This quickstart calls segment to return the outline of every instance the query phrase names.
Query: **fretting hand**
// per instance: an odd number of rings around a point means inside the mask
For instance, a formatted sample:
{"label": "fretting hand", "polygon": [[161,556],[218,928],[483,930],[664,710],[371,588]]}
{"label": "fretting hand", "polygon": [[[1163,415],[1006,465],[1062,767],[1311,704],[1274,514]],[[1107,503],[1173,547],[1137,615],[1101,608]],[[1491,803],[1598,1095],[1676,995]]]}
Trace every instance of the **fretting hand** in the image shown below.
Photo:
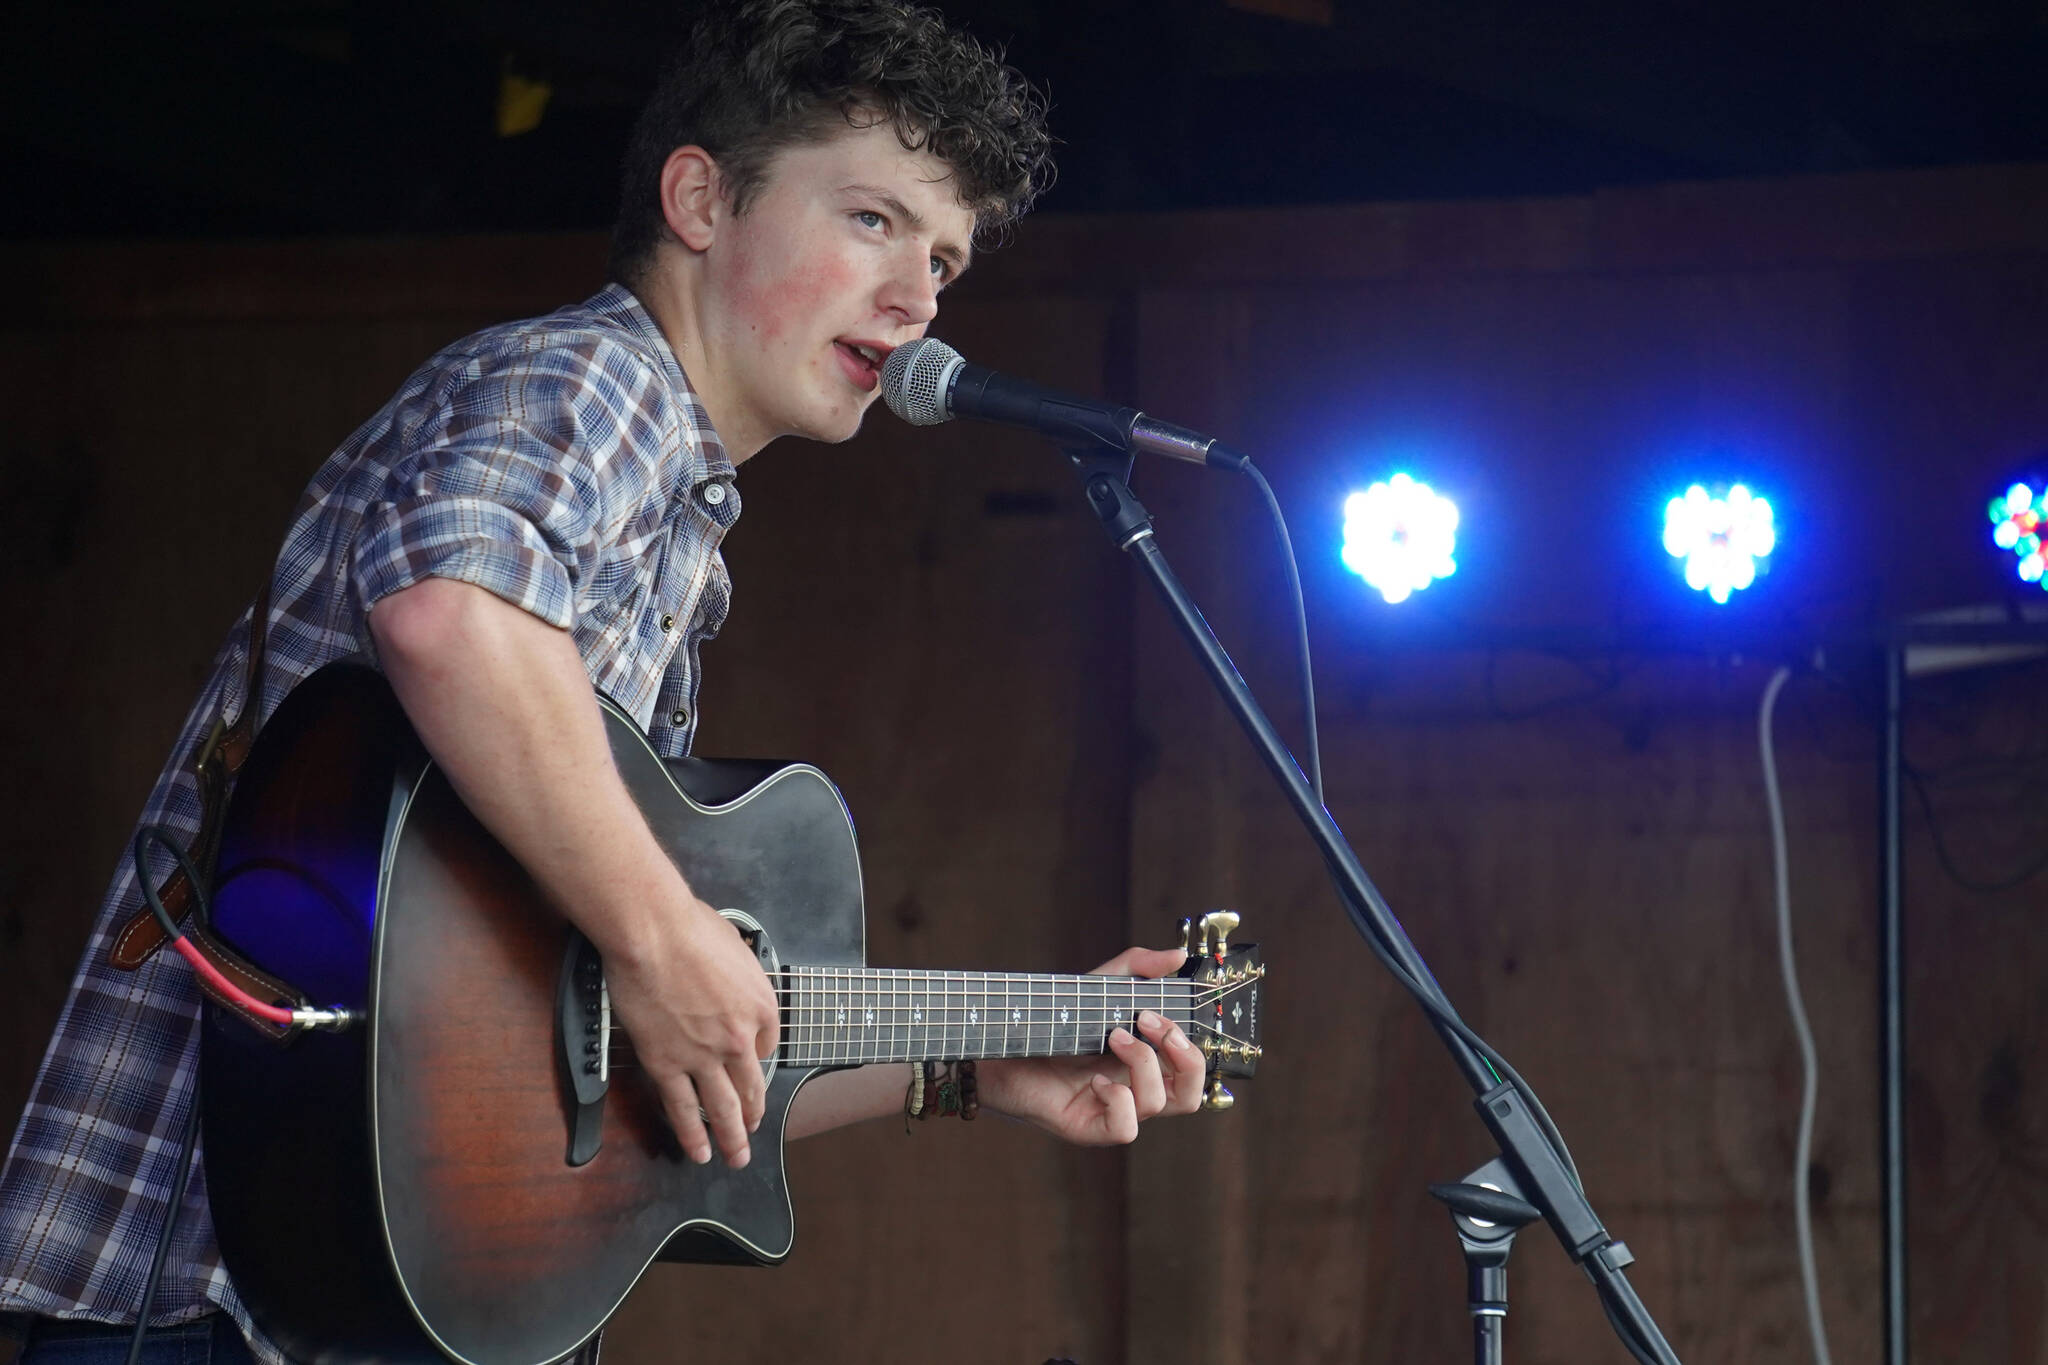
{"label": "fretting hand", "polygon": [[[1137,1035],[1121,1027],[1111,1032],[1107,1055],[979,1062],[977,1070],[982,1107],[1024,1119],[1061,1138],[1080,1145],[1124,1144],[1135,1140],[1141,1122],[1159,1115],[1193,1113],[1202,1099],[1206,1060],[1180,1027],[1153,1010],[1139,1015]],[[1092,975],[1161,978],[1179,969],[1187,958],[1183,950],[1131,948],[1095,969]]]}

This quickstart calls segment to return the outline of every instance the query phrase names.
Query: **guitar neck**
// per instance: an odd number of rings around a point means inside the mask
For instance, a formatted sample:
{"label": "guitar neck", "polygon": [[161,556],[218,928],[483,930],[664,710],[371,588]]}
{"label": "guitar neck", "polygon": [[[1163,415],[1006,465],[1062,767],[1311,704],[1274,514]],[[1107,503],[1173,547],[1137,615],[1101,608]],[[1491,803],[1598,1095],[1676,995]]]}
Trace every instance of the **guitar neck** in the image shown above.
{"label": "guitar neck", "polygon": [[848,1066],[879,1062],[1094,1055],[1105,1052],[1109,1033],[1119,1026],[1135,1031],[1138,1012],[1149,1008],[1186,1027],[1192,1025],[1197,1007],[1197,982],[1179,978],[1150,979],[1071,975],[797,967],[786,969],[782,1060],[796,1066]]}

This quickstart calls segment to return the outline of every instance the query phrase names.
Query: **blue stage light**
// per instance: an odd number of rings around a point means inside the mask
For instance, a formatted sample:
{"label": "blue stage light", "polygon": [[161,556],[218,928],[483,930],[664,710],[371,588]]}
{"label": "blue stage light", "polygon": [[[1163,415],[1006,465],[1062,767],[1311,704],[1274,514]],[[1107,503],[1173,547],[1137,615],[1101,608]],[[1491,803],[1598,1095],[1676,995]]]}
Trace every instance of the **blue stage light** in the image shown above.
{"label": "blue stage light", "polygon": [[1456,570],[1454,555],[1459,514],[1454,502],[1403,472],[1348,497],[1344,505],[1345,535],[1341,556],[1345,565],[1381,593],[1388,604],[1398,603]]}
{"label": "blue stage light", "polygon": [[1733,592],[1752,585],[1759,567],[1777,547],[1774,514],[1768,501],[1753,494],[1745,485],[1737,484],[1720,493],[1710,493],[1704,485],[1694,484],[1680,497],[1673,497],[1666,506],[1663,544],[1669,554],[1684,561],[1686,583],[1695,590],[1704,591],[1717,603],[1726,604]]}
{"label": "blue stage light", "polygon": [[1999,549],[2012,552],[2017,560],[2016,571],[2023,582],[2038,583],[2048,591],[2048,579],[2044,579],[2044,568],[2048,568],[2048,558],[2044,558],[2042,535],[2044,521],[2048,521],[2048,486],[2038,490],[2026,482],[2016,482],[2002,495],[1991,499],[1988,510],[1993,527],[1992,540]]}

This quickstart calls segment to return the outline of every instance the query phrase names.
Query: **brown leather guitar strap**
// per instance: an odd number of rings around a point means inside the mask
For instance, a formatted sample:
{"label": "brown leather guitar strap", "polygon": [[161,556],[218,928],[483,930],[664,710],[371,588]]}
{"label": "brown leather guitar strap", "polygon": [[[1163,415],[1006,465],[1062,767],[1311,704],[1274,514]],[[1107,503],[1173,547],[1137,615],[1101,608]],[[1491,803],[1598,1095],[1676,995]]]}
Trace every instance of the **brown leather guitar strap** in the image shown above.
{"label": "brown leather guitar strap", "polygon": [[[222,712],[195,760],[195,777],[201,804],[201,825],[188,851],[203,876],[211,878],[232,780],[252,748],[260,705],[263,664],[270,600],[270,584],[267,579],[251,610],[243,703],[232,725]],[[173,920],[186,926],[186,934],[203,955],[229,979],[259,998],[299,1004],[298,992],[239,957],[210,934],[204,924],[187,924],[195,892],[181,869],[175,869],[161,886],[160,899]],[[117,936],[108,955],[112,965],[126,970],[140,968],[166,941],[166,935],[146,904],[133,915]],[[262,1032],[282,1038],[289,1030],[253,1016],[200,980],[202,988]]]}

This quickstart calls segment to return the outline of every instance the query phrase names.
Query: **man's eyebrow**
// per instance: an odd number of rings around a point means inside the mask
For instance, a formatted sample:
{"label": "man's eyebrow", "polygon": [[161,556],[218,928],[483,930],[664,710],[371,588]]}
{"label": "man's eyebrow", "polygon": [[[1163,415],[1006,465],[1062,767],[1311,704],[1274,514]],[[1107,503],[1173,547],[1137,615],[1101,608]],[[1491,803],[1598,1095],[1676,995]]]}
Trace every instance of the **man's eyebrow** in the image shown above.
{"label": "man's eyebrow", "polygon": [[[928,227],[927,220],[893,192],[883,187],[864,184],[852,184],[842,187],[842,193],[867,196],[901,221],[914,232],[922,232]],[[968,269],[971,261],[970,249],[954,244],[941,241],[934,243],[933,254],[949,263],[955,279]]]}

